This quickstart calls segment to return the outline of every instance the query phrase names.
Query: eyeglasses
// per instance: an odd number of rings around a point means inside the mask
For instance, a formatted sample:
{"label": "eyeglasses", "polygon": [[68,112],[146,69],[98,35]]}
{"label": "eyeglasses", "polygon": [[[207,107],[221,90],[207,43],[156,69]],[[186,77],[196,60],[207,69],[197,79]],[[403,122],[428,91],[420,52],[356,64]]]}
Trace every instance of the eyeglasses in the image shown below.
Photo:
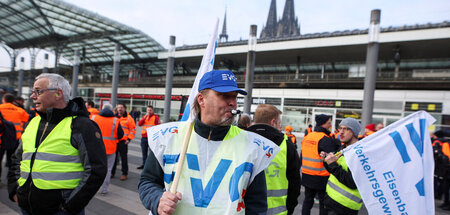
{"label": "eyeglasses", "polygon": [[59,90],[56,88],[49,88],[47,89],[35,89],[31,91],[31,93],[37,95],[41,95],[43,92],[48,91],[55,90]]}

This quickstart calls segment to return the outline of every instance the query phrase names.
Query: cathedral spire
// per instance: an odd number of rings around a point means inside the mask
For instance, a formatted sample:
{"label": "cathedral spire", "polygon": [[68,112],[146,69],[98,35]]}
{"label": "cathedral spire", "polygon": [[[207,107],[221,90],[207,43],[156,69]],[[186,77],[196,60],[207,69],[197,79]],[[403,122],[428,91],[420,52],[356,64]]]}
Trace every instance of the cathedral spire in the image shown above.
{"label": "cathedral spire", "polygon": [[276,0],[271,0],[270,8],[267,20],[266,25],[261,32],[260,38],[268,38],[275,37],[277,32],[277,17],[276,4]]}
{"label": "cathedral spire", "polygon": [[219,36],[219,41],[222,42],[222,38],[224,38],[226,43],[227,42],[228,42],[227,28],[226,23],[226,9],[225,12],[223,25],[222,32]]}
{"label": "cathedral spire", "polygon": [[282,18],[278,23],[276,36],[279,37],[292,36],[296,36],[300,35],[300,26],[299,26],[297,17],[295,15],[294,0],[286,0]]}

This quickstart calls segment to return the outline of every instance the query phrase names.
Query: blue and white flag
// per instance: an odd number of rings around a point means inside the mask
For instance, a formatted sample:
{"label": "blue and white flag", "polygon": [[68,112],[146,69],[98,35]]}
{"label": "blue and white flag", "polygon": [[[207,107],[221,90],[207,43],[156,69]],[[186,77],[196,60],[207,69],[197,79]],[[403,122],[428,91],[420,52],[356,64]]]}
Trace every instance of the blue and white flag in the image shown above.
{"label": "blue and white flag", "polygon": [[214,63],[215,57],[215,53],[217,45],[219,19],[217,19],[214,29],[213,33],[208,44],[202,59],[202,61],[195,80],[184,111],[181,121],[186,121],[190,122],[194,121],[195,117],[195,113],[193,110],[193,103],[195,98],[198,93],[198,87],[200,80],[206,72],[209,72],[213,70]]}
{"label": "blue and white flag", "polygon": [[433,215],[435,211],[433,184],[433,180],[434,164],[432,146],[428,130],[428,127],[436,120],[425,111],[419,111],[408,116],[369,136],[345,149],[344,154],[347,164],[351,171],[356,184],[364,203],[370,214],[378,215],[383,214]]}

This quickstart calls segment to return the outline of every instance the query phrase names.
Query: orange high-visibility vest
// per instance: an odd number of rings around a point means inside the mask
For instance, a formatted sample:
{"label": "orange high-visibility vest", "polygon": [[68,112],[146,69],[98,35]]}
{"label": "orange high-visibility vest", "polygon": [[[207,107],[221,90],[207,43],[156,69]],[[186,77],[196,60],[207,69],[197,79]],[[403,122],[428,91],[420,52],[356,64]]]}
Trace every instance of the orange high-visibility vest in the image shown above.
{"label": "orange high-visibility vest", "polygon": [[98,115],[93,115],[91,119],[92,120],[96,122],[100,128],[104,145],[105,145],[106,153],[108,155],[115,153],[117,148],[117,144],[119,141],[117,132],[119,123],[120,123],[118,118],[114,117],[105,117]]}
{"label": "orange high-visibility vest", "polygon": [[450,144],[448,142],[444,142],[442,145],[442,151],[445,156],[447,156],[447,157],[449,160],[450,162]]}
{"label": "orange high-visibility vest", "polygon": [[24,126],[26,122],[27,123],[29,119],[29,115],[22,108],[18,107],[11,103],[6,103],[4,104],[0,104],[0,111],[4,119],[9,121],[13,123],[15,127],[16,131],[16,139],[19,140],[24,130]]}
{"label": "orange high-visibility vest", "polygon": [[291,134],[287,134],[287,135],[290,139],[293,144],[296,144],[296,139],[295,135]]}
{"label": "orange high-visibility vest", "polygon": [[142,132],[141,130],[142,136],[146,136],[147,134],[147,133],[146,129],[151,127],[157,125],[157,116],[155,115],[153,115],[149,118],[145,116],[144,124],[142,126]]}
{"label": "orange high-visibility vest", "polygon": [[120,122],[120,124],[124,132],[124,135],[122,139],[120,140],[125,140],[129,139],[130,140],[134,139],[136,132],[136,125],[134,119],[129,115],[131,114],[127,114],[127,117],[121,117],[119,118]]}
{"label": "orange high-visibility vest", "polygon": [[88,112],[90,113],[89,118],[92,118],[93,115],[97,115],[101,112],[97,109],[95,108],[88,108]]}
{"label": "orange high-visibility vest", "polygon": [[326,176],[330,175],[328,171],[325,168],[322,161],[318,151],[318,145],[320,140],[326,136],[329,137],[329,136],[322,132],[310,132],[307,136],[303,138],[302,145],[302,172],[309,175]]}

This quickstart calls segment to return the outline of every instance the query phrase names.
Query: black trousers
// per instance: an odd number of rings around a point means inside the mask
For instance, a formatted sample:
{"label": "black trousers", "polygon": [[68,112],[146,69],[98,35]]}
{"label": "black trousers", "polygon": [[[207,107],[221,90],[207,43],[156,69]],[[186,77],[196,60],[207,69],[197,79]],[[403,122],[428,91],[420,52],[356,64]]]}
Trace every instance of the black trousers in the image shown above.
{"label": "black trousers", "polygon": [[305,198],[303,202],[302,211],[302,215],[309,215],[311,214],[311,210],[314,204],[314,199],[316,195],[317,193],[319,197],[320,215],[327,215],[327,211],[324,207],[324,203],[323,203],[325,195],[325,190],[318,190],[305,187]]}
{"label": "black trousers", "polygon": [[122,168],[122,175],[128,175],[128,161],[127,157],[128,149],[128,144],[125,144],[125,141],[119,141],[118,145],[117,146],[116,157],[112,170],[111,174],[114,175],[115,175],[117,163],[120,155],[121,162]]}
{"label": "black trousers", "polygon": [[11,162],[11,157],[12,155],[15,151],[15,149],[2,149],[4,148],[0,149],[0,176],[1,174],[3,165],[2,164],[4,154],[6,154],[6,162],[5,166],[8,167],[10,166]]}

